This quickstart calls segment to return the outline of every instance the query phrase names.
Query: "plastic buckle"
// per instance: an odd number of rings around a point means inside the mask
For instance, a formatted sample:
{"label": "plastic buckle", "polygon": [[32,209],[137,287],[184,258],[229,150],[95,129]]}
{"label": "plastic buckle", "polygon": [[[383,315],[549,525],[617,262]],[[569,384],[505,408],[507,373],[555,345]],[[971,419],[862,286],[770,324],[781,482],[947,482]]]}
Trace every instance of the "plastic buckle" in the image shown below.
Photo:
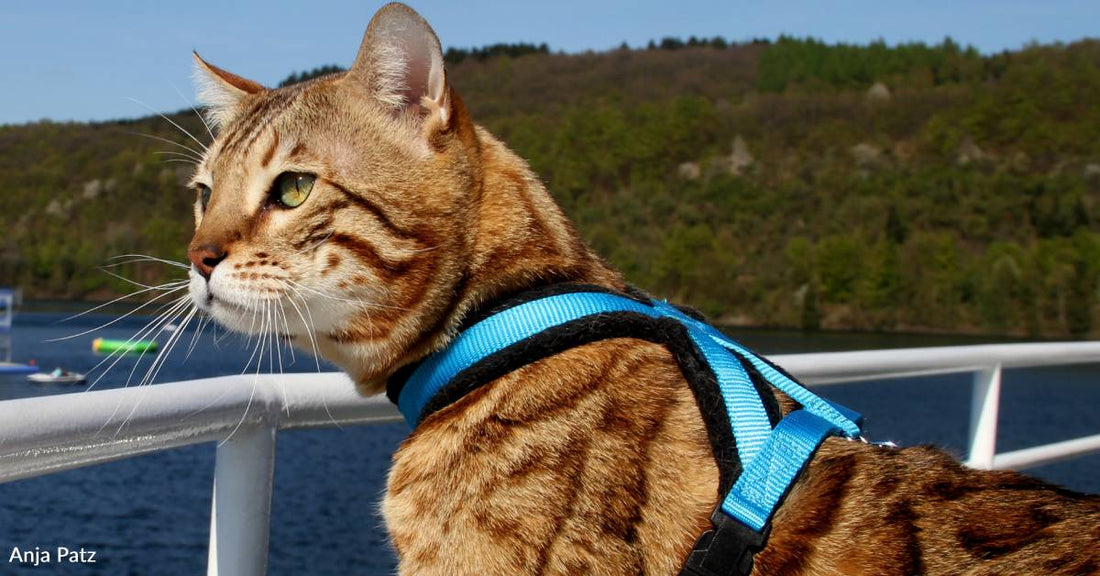
{"label": "plastic buckle", "polygon": [[770,523],[760,532],[755,531],[740,521],[727,515],[719,507],[712,513],[711,522],[714,528],[705,532],[697,541],[688,557],[679,576],[749,576],[753,568],[753,555],[764,548],[771,529]]}

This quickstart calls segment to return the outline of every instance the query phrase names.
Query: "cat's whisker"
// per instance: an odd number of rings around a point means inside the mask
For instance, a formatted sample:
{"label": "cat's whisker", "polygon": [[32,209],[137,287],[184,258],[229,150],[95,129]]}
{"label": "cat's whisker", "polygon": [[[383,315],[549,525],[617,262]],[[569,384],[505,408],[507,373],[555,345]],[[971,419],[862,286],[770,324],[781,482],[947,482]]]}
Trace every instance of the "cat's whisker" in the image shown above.
{"label": "cat's whisker", "polygon": [[273,374],[275,369],[276,343],[274,336],[277,331],[277,327],[272,310],[273,304],[268,300],[264,305],[267,318],[267,331],[264,336],[267,340],[268,360],[268,373]]}
{"label": "cat's whisker", "polygon": [[[211,326],[212,333],[211,338],[217,348],[219,345],[219,340],[217,334],[217,330],[219,326],[211,317],[204,314],[200,318],[199,325],[192,339],[188,352],[184,359],[185,362],[190,356],[196,345],[196,343],[207,326]],[[202,413],[208,408],[216,403],[231,389],[227,387],[214,397],[205,405],[184,417],[188,418]]]}
{"label": "cat's whisker", "polygon": [[[218,444],[219,447],[230,440],[240,428],[246,419],[254,398],[260,372],[262,366],[264,338],[262,336],[257,339],[257,349],[259,354],[256,367],[255,375],[253,379],[249,399],[238,423],[228,436]],[[260,332],[263,333],[266,329],[267,316],[265,314],[261,320]],[[248,369],[248,364],[246,364],[245,371]],[[252,361],[250,357],[249,363]]]}
{"label": "cat's whisker", "polygon": [[[99,326],[84,331],[77,334],[45,340],[44,342],[55,342],[68,340],[83,336],[102,329],[112,325],[139,311],[150,304],[164,297],[175,293],[186,288],[186,286],[180,286],[165,291],[123,315],[112,319]],[[133,294],[138,294],[152,290],[146,289]],[[72,317],[75,318],[87,313],[87,312]],[[183,298],[187,298],[186,294]],[[100,308],[98,307],[92,310]]]}
{"label": "cat's whisker", "polygon": [[254,378],[252,382],[250,395],[245,408],[238,423],[226,438],[221,441],[217,444],[219,448],[226,443],[233,437],[243,424],[246,419],[255,395],[256,388],[258,384],[258,380]]}
{"label": "cat's whisker", "polygon": [[[177,323],[178,319],[187,311],[189,306],[194,306],[189,297],[181,301],[179,305],[175,308],[172,314],[163,320],[155,327],[152,336],[154,340],[161,335],[168,324]],[[142,360],[148,352],[149,348],[143,348],[140,353],[123,387],[129,386]],[[158,355],[153,361],[149,368],[151,370],[157,363]],[[179,333],[178,330],[169,337],[169,341]]]}
{"label": "cat's whisker", "polygon": [[199,311],[193,304],[187,311],[183,319],[169,337],[162,352],[156,357],[147,372],[147,374],[139,384],[139,386],[145,386],[155,383],[157,376],[168,360],[171,353],[180,342],[184,333]]}
{"label": "cat's whisker", "polygon": [[[248,372],[252,361],[260,352],[262,340],[254,330],[258,316],[258,312],[256,308],[252,308],[253,313],[252,318],[252,323],[249,329],[249,333],[248,344],[245,346],[251,346],[252,337],[256,337],[256,346],[246,363],[244,368],[241,373],[242,375],[246,372]],[[261,319],[260,331],[263,331],[263,324]]]}
{"label": "cat's whisker", "polygon": [[116,432],[116,436],[125,426],[139,407],[150,385],[154,382],[161,369],[167,361],[168,357],[198,309],[192,305],[184,319],[180,324],[178,329],[169,337],[162,352],[154,358],[138,386],[141,390],[131,409]]}
{"label": "cat's whisker", "polygon": [[[155,383],[157,376],[167,360],[169,355],[180,342],[188,327],[197,315],[200,319],[200,324],[203,317],[199,308],[192,304],[192,305],[187,315],[172,335],[175,339],[175,342],[171,342],[171,336],[169,343],[166,347],[167,349],[162,354],[164,360],[162,360],[160,366],[150,379],[149,384]],[[189,354],[183,359],[186,360]]]}
{"label": "cat's whisker", "polygon": [[[164,330],[167,325],[175,322],[180,316],[191,305],[190,299],[185,297],[176,304],[165,314],[158,318],[155,324],[147,330],[141,339],[151,339],[155,340]],[[128,387],[143,359],[149,352],[149,348],[143,348],[139,354],[123,386]]]}
{"label": "cat's whisker", "polygon": [[408,312],[412,310],[408,308],[390,305],[368,302],[362,302],[367,306],[373,309],[378,310],[384,309],[387,310],[392,310]]}
{"label": "cat's whisker", "polygon": [[173,83],[172,85],[173,89],[196,115],[205,128],[212,141],[216,139],[211,127],[205,118],[190,101]]}
{"label": "cat's whisker", "polygon": [[[59,323],[67,322],[137,295],[152,291],[163,291],[170,292],[176,290],[186,283],[186,281],[175,281],[156,286],[145,287],[145,289],[136,291],[116,298],[108,302],[96,306],[92,308],[62,319]],[[135,311],[142,309],[139,306]]]}
{"label": "cat's whisker", "polygon": [[204,152],[208,151],[208,146],[197,138],[194,135],[164,114],[157,111],[143,102],[135,98],[128,97],[128,99],[142,106],[161,117],[184,134],[189,137],[201,147]]}
{"label": "cat's whisker", "polygon": [[[275,314],[275,330],[276,340],[279,346],[279,356],[283,355],[284,346],[288,348],[293,348],[290,351],[290,366],[294,366],[294,357],[293,346],[289,345],[289,340],[292,335],[290,332],[290,325],[286,320],[286,309],[283,305],[283,299],[281,298],[272,301],[272,310]],[[279,333],[279,318],[282,318],[283,331]],[[286,335],[285,340],[282,336]]]}
{"label": "cat's whisker", "polygon": [[221,342],[232,333],[228,329],[222,329],[220,337],[218,333],[220,326],[217,322],[213,321],[209,323],[212,325],[212,341],[216,349],[221,350]]}
{"label": "cat's whisker", "polygon": [[325,298],[328,298],[333,300],[351,303],[357,303],[375,309],[384,309],[402,311],[406,312],[411,311],[409,308],[382,304],[365,300],[358,298],[350,299],[332,295],[304,285],[296,283],[299,288]]}
{"label": "cat's whisker", "polygon": [[178,280],[155,286],[148,285],[125,277],[121,275],[105,269],[105,267],[99,267],[100,271],[106,274],[134,285],[152,290],[156,290],[166,286],[178,286],[187,284],[189,281],[185,279]]}
{"label": "cat's whisker", "polygon": [[264,303],[261,303],[260,313],[261,317],[260,331],[258,337],[261,345],[256,369],[258,375],[263,370],[264,352],[270,353],[268,346],[267,331],[269,328],[268,312]]}
{"label": "cat's whisker", "polygon": [[190,343],[183,362],[185,362],[189,359],[206,326],[210,323],[210,317],[203,313],[199,318],[199,323]]}
{"label": "cat's whisker", "polygon": [[[250,347],[252,340],[256,335],[255,329],[258,312],[255,306],[256,301],[255,298],[249,297],[249,305],[247,307],[252,313],[250,324],[247,334],[245,348]],[[247,371],[247,363],[245,368]]]}
{"label": "cat's whisker", "polygon": [[[132,336],[124,342],[128,344],[142,338],[151,331],[151,327],[163,316],[171,313],[171,309],[180,304],[185,299],[190,297],[187,294],[176,299],[163,304],[153,313],[154,317]],[[125,345],[110,353],[88,371],[92,373],[105,363],[111,361],[113,357],[116,360],[104,370],[85,390],[85,392],[90,391],[113,367],[126,354]]]}
{"label": "cat's whisker", "polygon": [[159,372],[166,362],[170,354],[180,340],[186,329],[196,314],[198,309],[192,305],[187,311],[186,315],[180,323],[178,327],[169,337],[161,353],[156,356],[139,385],[142,386],[154,383]]}
{"label": "cat's whisker", "polygon": [[173,158],[170,159],[165,159],[161,161],[162,164],[173,163],[183,163],[195,166],[199,164],[192,160],[181,159]]}
{"label": "cat's whisker", "polygon": [[177,158],[186,159],[191,161],[196,165],[201,164],[201,159],[194,156],[188,153],[181,152],[175,151],[154,151],[153,153],[157,155],[172,156]]}
{"label": "cat's whisker", "polygon": [[411,311],[407,308],[394,306],[375,303],[366,301],[360,298],[350,299],[328,294],[313,288],[288,279],[283,281],[289,282],[295,287],[318,296],[336,301],[348,303],[359,304],[370,308],[379,309],[389,309],[401,311]]}
{"label": "cat's whisker", "polygon": [[186,145],[176,141],[153,135],[130,131],[122,131],[125,133],[148,138],[175,146],[192,153],[199,157],[200,157],[204,154]]}
{"label": "cat's whisker", "polygon": [[[290,351],[290,366],[296,365],[296,361],[293,344],[291,340],[292,336],[284,305],[281,299],[274,301],[273,306],[276,318],[276,332],[278,332],[278,318],[281,313],[286,341],[278,334],[275,335],[276,342],[279,342],[279,366],[280,374],[286,373],[285,372],[282,360],[284,348]],[[283,390],[284,402],[288,418],[291,414],[285,382],[283,381]]]}
{"label": "cat's whisker", "polygon": [[[278,361],[279,374],[284,375],[283,356],[283,346],[278,332],[279,316],[281,305],[281,301],[272,301],[271,306],[275,328],[270,333],[273,340]],[[284,408],[288,417],[291,415],[285,381],[280,377],[280,382],[282,390]],[[285,312],[283,323],[286,325]],[[286,332],[289,333],[289,327]]]}
{"label": "cat's whisker", "polygon": [[131,253],[111,256],[108,260],[119,260],[125,258],[132,258],[129,260],[109,265],[107,267],[145,261],[156,262],[181,268],[187,270],[191,268],[191,264],[166,259],[143,254]]}
{"label": "cat's whisker", "polygon": [[311,287],[306,286],[292,280],[288,279],[284,282],[288,282],[295,287],[318,296],[341,302],[352,303],[356,303],[366,305],[370,304],[360,299],[347,299],[325,293]]}
{"label": "cat's whisker", "polygon": [[371,308],[367,308],[362,311],[366,319],[368,330],[368,334],[374,335],[373,319],[371,315]]}
{"label": "cat's whisker", "polygon": [[[184,295],[173,302],[167,311],[163,312],[151,321],[140,331],[126,340],[125,344],[129,344],[136,340],[147,338],[149,334],[159,330],[177,316],[177,312],[189,304],[189,295]],[[104,377],[126,356],[125,350],[126,346],[122,346],[98,364],[94,369],[114,356],[114,360],[85,391],[89,391]],[[94,436],[98,436],[114,418],[121,407],[121,398],[115,408],[98,430]],[[136,361],[135,365],[127,379],[127,386],[142,358],[145,354],[144,349]]]}
{"label": "cat's whisker", "polygon": [[278,313],[280,313],[282,317],[282,321],[284,329],[284,333],[288,339],[285,344],[290,353],[292,366],[296,363],[296,359],[294,355],[294,347],[289,339],[293,336],[289,327],[288,319],[283,301],[283,298],[275,301],[278,307]]}
{"label": "cat's whisker", "polygon": [[309,313],[308,305],[305,299],[301,295],[299,291],[292,286],[284,282],[284,287],[289,289],[288,296],[288,300],[299,316],[301,320],[311,344],[316,365],[317,371],[320,372],[319,359],[319,354],[314,334],[315,328],[311,313],[307,323],[306,316],[302,314],[302,310],[294,300],[295,295],[302,300],[302,305],[305,306],[307,313]]}
{"label": "cat's whisker", "polygon": [[[315,337],[316,327],[306,300],[297,289],[287,283],[284,287],[289,288],[288,300],[297,312],[302,321],[307,333],[312,349],[315,362],[316,371],[320,374],[321,368],[319,363],[320,355]],[[336,420],[327,404],[327,400],[322,396],[322,402],[327,416],[334,426],[343,431],[343,427]],[[306,314],[302,315],[302,311],[294,299],[296,297],[301,299],[301,303],[305,310]]]}

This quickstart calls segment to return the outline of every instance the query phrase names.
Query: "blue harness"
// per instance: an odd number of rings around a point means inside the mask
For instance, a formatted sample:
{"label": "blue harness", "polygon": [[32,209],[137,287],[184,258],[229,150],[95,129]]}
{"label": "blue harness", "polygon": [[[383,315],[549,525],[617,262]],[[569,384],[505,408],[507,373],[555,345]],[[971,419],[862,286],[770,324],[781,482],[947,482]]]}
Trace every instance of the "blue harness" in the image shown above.
{"label": "blue harness", "polygon": [[[500,377],[519,366],[499,360],[506,356],[520,358],[520,366],[565,349],[601,339],[634,334],[648,323],[676,324],[680,334],[686,334],[692,353],[708,367],[721,397],[711,411],[701,404],[705,419],[710,411],[723,412],[735,446],[723,448],[734,451],[742,469],[711,518],[713,528],[702,535],[685,563],[682,576],[748,575],[752,568],[752,555],[765,547],[773,513],[819,445],[831,434],[853,438],[861,436],[861,415],[816,396],[778,368],[695,317],[663,301],[614,293],[592,286],[568,285],[564,292],[535,295],[492,312],[464,328],[448,346],[391,378],[388,394],[413,428],[431,413],[449,404],[473,387]],[[761,379],[802,405],[775,424],[777,410],[764,404],[775,399],[762,393]],[[630,330],[595,329],[593,326],[630,325]],[[540,353],[524,354],[539,348]]]}

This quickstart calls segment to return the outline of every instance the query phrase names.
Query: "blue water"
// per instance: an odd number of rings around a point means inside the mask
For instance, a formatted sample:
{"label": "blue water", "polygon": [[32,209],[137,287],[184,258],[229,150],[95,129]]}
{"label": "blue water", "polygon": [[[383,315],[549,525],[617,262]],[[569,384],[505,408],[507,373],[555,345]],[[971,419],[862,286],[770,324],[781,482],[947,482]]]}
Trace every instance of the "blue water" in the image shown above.
{"label": "blue water", "polygon": [[[0,485],[0,574],[85,574],[182,576],[205,573],[215,446],[207,444]],[[278,438],[269,574],[322,576],[356,574],[392,574],[395,566],[378,511],[390,455],[409,431],[404,424],[281,433]],[[824,394],[867,415],[870,438],[907,445],[932,443],[961,454],[966,443],[970,395],[969,376],[962,375],[827,387]],[[1099,432],[1100,366],[1075,366],[1051,369],[1019,370],[1005,372],[998,450],[1010,450]],[[60,314],[22,314],[13,333],[13,361],[35,360],[47,370],[57,365],[85,373],[101,360],[90,351],[93,337],[128,338],[142,323],[125,321],[89,335],[50,344],[44,340],[81,332],[110,318],[95,317],[59,324]],[[979,339],[889,335],[837,334],[808,336],[798,333],[734,329],[733,336],[764,353],[978,343]],[[251,352],[238,337],[219,334],[216,340],[207,329],[185,362],[183,348],[174,353],[157,380],[162,382],[241,372]],[[1032,470],[1033,475],[1077,490],[1100,493],[1100,456],[1092,456]],[[50,563],[35,568],[6,562],[15,547],[55,551],[58,546],[97,551],[95,565]],[[73,392],[84,388],[31,385],[19,377],[0,376],[0,399]],[[136,359],[128,358],[111,369],[96,388],[122,387]],[[314,360],[300,353],[286,371],[315,371]],[[192,333],[184,333],[183,343],[190,344]]]}

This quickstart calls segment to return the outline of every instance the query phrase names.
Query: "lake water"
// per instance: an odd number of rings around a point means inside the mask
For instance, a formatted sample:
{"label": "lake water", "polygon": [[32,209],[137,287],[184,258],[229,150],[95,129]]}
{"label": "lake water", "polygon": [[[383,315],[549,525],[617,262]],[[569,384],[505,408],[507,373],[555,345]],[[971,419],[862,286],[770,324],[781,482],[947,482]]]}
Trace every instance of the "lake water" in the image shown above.
{"label": "lake water", "polygon": [[[206,444],[0,485],[0,574],[86,574],[179,576],[205,573],[214,454],[214,444]],[[395,563],[377,512],[390,455],[409,430],[404,424],[281,433],[278,438],[269,574],[323,576],[357,574],[392,574]],[[966,443],[970,395],[968,375],[832,386],[822,390],[827,396],[865,414],[872,440],[891,440],[903,445],[932,443],[961,455]],[[1003,451],[1100,432],[1100,366],[1073,366],[1050,369],[1013,370],[1005,372],[998,449]],[[89,335],[53,343],[44,341],[84,331],[111,319],[101,316],[60,323],[61,314],[22,314],[13,331],[13,361],[35,360],[47,370],[58,364],[78,372],[89,372],[101,359],[90,351],[93,337],[128,338],[145,322],[127,319]],[[822,334],[734,329],[730,334],[762,353],[772,353],[981,343],[990,339],[902,335]],[[208,329],[185,362],[183,349],[175,352],[159,376],[161,382],[239,373],[251,353],[237,337],[220,335],[217,342]],[[1034,475],[1079,491],[1100,492],[1100,456],[1091,456],[1030,471]],[[97,551],[96,565],[43,564],[35,568],[6,563],[14,546],[24,549],[84,548]],[[0,399],[77,392],[84,388],[30,385],[20,377],[0,377]],[[129,357],[114,367],[95,388],[122,387],[136,360]],[[300,354],[287,371],[315,371],[312,359]]]}

